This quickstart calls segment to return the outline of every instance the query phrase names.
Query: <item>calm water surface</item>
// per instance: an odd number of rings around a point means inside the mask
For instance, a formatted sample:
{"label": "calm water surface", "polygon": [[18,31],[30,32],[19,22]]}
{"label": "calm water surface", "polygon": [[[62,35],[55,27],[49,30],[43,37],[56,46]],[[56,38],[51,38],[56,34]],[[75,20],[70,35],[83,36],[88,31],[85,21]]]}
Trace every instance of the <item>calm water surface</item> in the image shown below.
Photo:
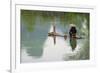
{"label": "calm water surface", "polygon": [[[53,13],[55,20],[54,22],[50,13],[48,13],[48,14],[44,12],[44,16],[39,10],[40,13],[36,13],[39,11],[24,11],[24,9],[21,13],[21,63],[37,62],[54,61],[60,61],[77,60],[85,60],[89,59],[89,29],[87,25],[87,19],[81,20],[80,19],[84,17],[82,15],[76,18],[78,19],[77,23],[78,23],[76,26],[78,32],[77,34],[78,36],[82,36],[86,37],[84,39],[80,39],[76,40],[77,44],[75,51],[72,51],[72,49],[70,45],[69,38],[69,37],[65,41],[63,37],[57,37],[56,40],[56,45],[54,45],[53,38],[48,36],[48,32],[52,32],[53,31],[53,27],[52,24],[55,23],[56,27],[56,32],[61,33],[59,34],[64,35],[65,33],[69,36],[68,34],[70,27],[70,23],[66,23],[69,22],[70,22],[68,18],[68,21],[66,16],[65,19],[62,18],[63,14],[61,13],[57,13],[60,15]],[[73,19],[75,19],[74,17]],[[49,16],[46,16],[47,15]]]}

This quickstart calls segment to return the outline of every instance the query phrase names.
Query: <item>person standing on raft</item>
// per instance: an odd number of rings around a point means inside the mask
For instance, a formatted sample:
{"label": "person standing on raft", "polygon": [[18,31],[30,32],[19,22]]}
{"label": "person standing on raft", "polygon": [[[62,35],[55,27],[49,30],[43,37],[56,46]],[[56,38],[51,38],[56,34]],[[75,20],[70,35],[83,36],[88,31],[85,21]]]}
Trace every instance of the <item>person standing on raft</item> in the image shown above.
{"label": "person standing on raft", "polygon": [[77,30],[75,25],[73,24],[72,23],[69,31],[70,43],[70,45],[72,49],[72,51],[74,51],[77,45],[76,36]]}

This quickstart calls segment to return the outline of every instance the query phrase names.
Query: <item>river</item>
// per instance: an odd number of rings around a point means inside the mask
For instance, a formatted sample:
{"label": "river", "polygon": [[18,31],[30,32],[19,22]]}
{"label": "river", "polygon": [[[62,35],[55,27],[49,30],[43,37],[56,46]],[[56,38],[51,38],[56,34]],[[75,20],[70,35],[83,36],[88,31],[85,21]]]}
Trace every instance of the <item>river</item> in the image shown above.
{"label": "river", "polygon": [[[89,19],[89,14],[87,13],[77,13],[77,15],[76,16],[74,12],[74,16],[73,16],[70,17],[68,17],[68,15],[67,11],[66,13],[60,12],[56,12],[36,11],[26,10],[22,10],[21,13],[21,45],[20,49],[21,53],[21,63],[28,63],[41,62],[58,61],[64,61],[81,60],[88,60],[89,58],[89,23],[88,25],[89,21],[86,18],[88,17]],[[80,36],[84,36],[84,39],[77,39],[76,42],[77,45],[74,51],[73,52],[70,43],[70,39],[71,38],[67,37],[67,41],[66,39],[65,41],[63,37],[56,37],[56,43],[55,45],[53,41],[53,37],[48,36],[48,32],[52,32],[53,30],[53,25],[51,24],[55,23],[56,28],[56,32],[57,32],[62,35],[67,34],[69,36],[70,23],[67,23],[72,21],[70,21],[71,17],[72,17],[73,24],[74,22],[75,24],[78,32],[77,35]],[[52,20],[52,17],[56,18],[55,19],[55,21]],[[77,26],[76,24],[75,17],[77,20]],[[81,19],[85,18],[84,19],[84,20]],[[69,14],[70,15],[71,15],[71,13]],[[63,15],[66,14],[65,16]],[[73,12],[72,14],[73,15]]]}

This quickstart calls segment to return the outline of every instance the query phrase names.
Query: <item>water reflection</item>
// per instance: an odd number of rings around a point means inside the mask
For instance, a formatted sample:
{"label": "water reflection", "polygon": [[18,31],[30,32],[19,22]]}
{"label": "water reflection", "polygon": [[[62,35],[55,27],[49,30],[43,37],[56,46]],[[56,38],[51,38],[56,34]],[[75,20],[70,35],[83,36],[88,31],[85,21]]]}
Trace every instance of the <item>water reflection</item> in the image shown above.
{"label": "water reflection", "polygon": [[[49,61],[54,61],[71,60],[76,60],[89,59],[89,14],[87,13],[81,13],[63,12],[58,12],[40,11],[22,10],[21,11],[21,62],[32,62]],[[56,37],[56,45],[54,45],[52,37],[48,37],[48,32],[52,32],[53,17],[55,17],[56,29],[56,31],[60,33],[61,35],[66,34],[68,35],[68,36],[67,40],[63,40],[65,39],[61,37]],[[81,40],[73,39],[70,40],[69,34],[68,34],[70,29],[70,24],[73,23],[76,25],[77,29],[77,35],[79,36],[83,36],[86,38],[84,39],[79,39]],[[76,50],[72,52],[72,49],[74,47],[75,49]]]}
{"label": "water reflection", "polygon": [[70,46],[72,47],[72,51],[74,51],[77,45],[77,39],[75,38],[71,38],[70,41]]}

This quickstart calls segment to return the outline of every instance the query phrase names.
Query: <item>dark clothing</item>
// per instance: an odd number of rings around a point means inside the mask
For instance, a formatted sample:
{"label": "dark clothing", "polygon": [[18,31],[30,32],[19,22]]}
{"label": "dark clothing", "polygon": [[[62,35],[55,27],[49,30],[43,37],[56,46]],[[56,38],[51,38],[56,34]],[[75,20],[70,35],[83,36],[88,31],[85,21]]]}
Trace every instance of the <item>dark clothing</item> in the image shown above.
{"label": "dark clothing", "polygon": [[75,36],[76,38],[76,34],[77,32],[76,27],[71,27],[69,33],[70,37]]}
{"label": "dark clothing", "polygon": [[77,45],[76,37],[76,33],[77,33],[76,27],[72,26],[74,27],[71,27],[69,33],[70,39],[70,43],[72,50],[73,51],[74,51]]}

